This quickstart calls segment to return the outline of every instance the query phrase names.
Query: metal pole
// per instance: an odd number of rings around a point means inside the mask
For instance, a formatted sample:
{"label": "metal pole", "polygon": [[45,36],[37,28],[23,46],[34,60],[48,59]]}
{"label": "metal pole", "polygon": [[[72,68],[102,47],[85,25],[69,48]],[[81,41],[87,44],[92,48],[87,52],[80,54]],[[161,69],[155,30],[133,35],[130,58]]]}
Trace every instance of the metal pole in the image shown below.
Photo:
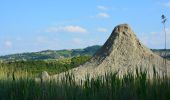
{"label": "metal pole", "polygon": [[165,46],[164,53],[165,51],[164,55],[164,59],[165,71],[165,79],[167,76],[167,66],[166,61],[167,63],[166,58],[167,54],[166,56],[167,52],[166,54],[166,39],[167,41],[166,36],[166,25],[165,24],[167,20],[165,16],[166,15],[163,15],[161,16],[163,21],[162,22],[164,26],[165,39]]}
{"label": "metal pole", "polygon": [[167,57],[166,53],[167,55],[166,48],[167,50],[166,45],[166,40],[167,42],[166,35],[166,26],[164,22],[164,27],[165,39],[165,56],[164,54],[165,62],[165,67],[166,65],[166,55]]}

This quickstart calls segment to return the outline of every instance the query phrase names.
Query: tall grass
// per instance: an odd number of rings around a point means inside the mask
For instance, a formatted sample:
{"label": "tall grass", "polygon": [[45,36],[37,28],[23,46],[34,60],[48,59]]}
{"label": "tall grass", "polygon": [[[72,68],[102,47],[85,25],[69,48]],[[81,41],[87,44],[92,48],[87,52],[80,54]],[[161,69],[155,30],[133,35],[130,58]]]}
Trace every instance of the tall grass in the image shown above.
{"label": "tall grass", "polygon": [[[86,77],[86,81],[77,85],[75,81],[74,76],[68,75],[60,82],[57,83],[52,81],[42,83],[40,82],[35,82],[34,79],[30,78],[29,75],[30,74],[26,75],[26,72],[23,72],[19,73],[19,69],[14,76],[14,77],[18,79],[13,79],[13,73],[8,73],[9,69],[2,69],[4,68],[0,69],[0,78],[0,100],[169,100],[170,98],[170,79],[161,78],[158,76],[154,77],[152,81],[147,78],[147,73],[145,72],[139,72],[135,77],[133,74],[129,73],[128,74],[123,76],[123,78],[119,78],[115,73],[109,73],[102,77],[99,77],[95,79],[89,79],[89,77]],[[11,77],[7,77],[7,73],[10,74]],[[23,78],[19,76],[25,75]]]}
{"label": "tall grass", "polygon": [[19,69],[21,68],[8,67],[4,67],[0,66],[0,81],[3,80],[19,80],[21,78],[23,79],[28,78],[32,78],[36,76],[31,73],[32,72],[27,72],[27,70]]}

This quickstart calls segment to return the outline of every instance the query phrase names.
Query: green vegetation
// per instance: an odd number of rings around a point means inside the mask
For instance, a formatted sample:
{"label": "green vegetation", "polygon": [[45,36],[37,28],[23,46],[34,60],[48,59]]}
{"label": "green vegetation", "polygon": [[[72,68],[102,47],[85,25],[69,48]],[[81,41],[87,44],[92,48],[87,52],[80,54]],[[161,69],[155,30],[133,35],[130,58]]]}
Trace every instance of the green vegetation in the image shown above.
{"label": "green vegetation", "polygon": [[15,70],[11,72],[14,72],[16,70],[24,71],[35,76],[36,75],[42,72],[42,71],[46,71],[50,74],[55,74],[63,72],[75,67],[77,67],[79,65],[84,63],[92,57],[89,56],[77,56],[79,57],[67,58],[55,60],[49,60],[43,61],[45,60],[31,61],[22,61],[12,62],[8,62],[0,63],[0,67],[3,69],[4,68],[6,70],[11,69]]}
{"label": "green vegetation", "polygon": [[[126,75],[122,78],[118,78],[114,73],[109,74],[109,73],[102,77],[98,77],[97,79],[93,79],[91,80],[87,77],[85,82],[83,83],[76,84],[75,80],[73,76],[66,75],[65,79],[60,82],[54,82],[52,81],[43,83],[34,81],[34,78],[38,76],[42,71],[46,71],[50,74],[54,74],[58,73],[63,72],[76,67],[84,63],[91,58],[91,55],[98,49],[92,49],[95,51],[90,51],[90,48],[83,49],[85,50],[78,49],[71,53],[66,50],[64,51],[58,51],[58,54],[66,57],[60,57],[60,59],[51,59],[44,57],[46,59],[40,59],[36,60],[32,59],[26,61],[22,60],[16,61],[16,60],[1,62],[0,65],[0,100],[58,100],[115,100],[113,99],[120,100],[153,100],[151,99],[158,100],[170,100],[170,79],[165,78],[161,78],[155,74],[154,80],[149,80],[146,75],[146,72],[139,72],[136,77],[130,73]],[[41,54],[54,55],[51,51],[44,51],[46,52],[41,52]],[[70,57],[65,55],[72,55]],[[157,52],[162,52],[158,50]]]}
{"label": "green vegetation", "polygon": [[79,49],[63,50],[48,50],[37,52],[27,53],[17,54],[2,56],[0,56],[0,62],[1,60],[4,61],[10,62],[19,61],[30,61],[35,60],[33,61],[38,60],[54,60],[56,59],[67,58],[81,56],[91,56],[102,46],[94,45],[96,46],[91,46],[83,49]]}

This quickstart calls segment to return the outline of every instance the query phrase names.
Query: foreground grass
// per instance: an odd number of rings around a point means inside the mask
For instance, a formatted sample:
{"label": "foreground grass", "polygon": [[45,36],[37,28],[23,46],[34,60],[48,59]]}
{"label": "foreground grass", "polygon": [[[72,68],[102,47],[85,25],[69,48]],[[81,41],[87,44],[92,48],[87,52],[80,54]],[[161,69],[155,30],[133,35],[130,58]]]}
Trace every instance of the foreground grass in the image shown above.
{"label": "foreground grass", "polygon": [[[117,75],[113,73],[109,73],[102,77],[98,77],[97,79],[93,79],[91,80],[87,77],[86,81],[83,83],[79,83],[79,85],[75,84],[74,77],[68,76],[66,76],[64,80],[61,81],[63,82],[58,83],[50,81],[45,83],[37,82],[34,81],[35,74],[33,72],[33,74],[26,70],[25,69],[23,70],[22,66],[17,68],[4,65],[0,67],[0,100],[170,100],[170,79],[165,78],[161,78],[155,74],[153,80],[149,80],[147,77],[146,72],[139,72],[135,77],[134,75],[130,73],[126,75],[122,78],[117,77]],[[71,62],[76,62],[77,58],[74,60]],[[74,64],[78,64],[76,63],[71,63]]]}
{"label": "foreground grass", "polygon": [[36,82],[32,79],[27,77],[23,78],[22,77],[15,80],[9,79],[1,79],[0,82],[0,100],[115,100],[165,100],[169,100],[170,98],[170,79],[160,78],[156,75],[153,80],[148,80],[145,72],[141,72],[136,77],[129,73],[122,78],[121,79],[116,76],[116,74],[108,74],[103,77],[99,77],[96,79],[89,80],[88,76],[85,82],[86,83],[80,83],[79,85],[75,84],[74,78],[70,77],[71,76],[66,76],[66,79],[62,80],[63,81],[59,83],[53,82],[45,82],[47,83]]}

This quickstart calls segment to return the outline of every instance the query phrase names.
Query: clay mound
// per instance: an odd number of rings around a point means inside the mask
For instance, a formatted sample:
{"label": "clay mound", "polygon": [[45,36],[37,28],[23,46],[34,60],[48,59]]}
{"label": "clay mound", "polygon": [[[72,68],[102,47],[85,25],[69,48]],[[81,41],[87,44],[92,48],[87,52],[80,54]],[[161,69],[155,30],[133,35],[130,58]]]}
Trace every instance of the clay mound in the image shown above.
{"label": "clay mound", "polygon": [[[74,74],[75,78],[83,80],[87,74],[91,77],[97,77],[95,76],[105,75],[105,73],[110,72],[116,72],[120,75],[123,75],[130,71],[135,72],[136,68],[142,70],[147,70],[152,76],[154,67],[156,71],[162,75],[170,75],[168,67],[169,69],[170,65],[170,62],[167,61],[167,69],[164,64],[164,59],[157,55],[153,53],[150,49],[146,48],[143,44],[141,44],[139,40],[129,26],[130,25],[124,24],[122,24],[115,27],[110,37],[109,38],[100,50],[92,57],[90,61],[78,67],[68,71]],[[50,78],[52,78],[56,79],[64,75],[64,73],[60,73],[62,74],[55,75]]]}

